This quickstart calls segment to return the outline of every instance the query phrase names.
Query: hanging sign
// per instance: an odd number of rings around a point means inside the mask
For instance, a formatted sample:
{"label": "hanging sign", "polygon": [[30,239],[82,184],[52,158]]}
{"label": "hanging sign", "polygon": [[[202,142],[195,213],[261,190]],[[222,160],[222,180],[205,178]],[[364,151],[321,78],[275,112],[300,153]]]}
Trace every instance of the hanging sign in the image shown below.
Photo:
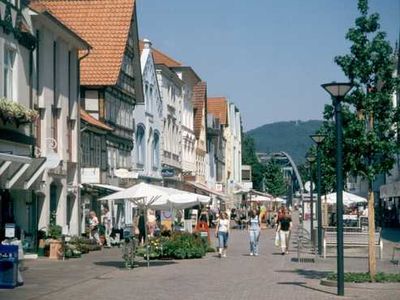
{"label": "hanging sign", "polygon": [[15,224],[13,223],[6,223],[5,226],[5,237],[8,238],[14,238],[15,236]]}

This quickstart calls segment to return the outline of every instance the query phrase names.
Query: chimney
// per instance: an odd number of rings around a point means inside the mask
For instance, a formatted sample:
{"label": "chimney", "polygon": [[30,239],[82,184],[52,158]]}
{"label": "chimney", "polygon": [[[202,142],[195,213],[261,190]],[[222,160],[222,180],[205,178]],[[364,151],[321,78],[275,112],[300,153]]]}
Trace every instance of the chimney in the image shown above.
{"label": "chimney", "polygon": [[144,49],[151,49],[152,44],[150,40],[146,39],[143,40],[144,44]]}

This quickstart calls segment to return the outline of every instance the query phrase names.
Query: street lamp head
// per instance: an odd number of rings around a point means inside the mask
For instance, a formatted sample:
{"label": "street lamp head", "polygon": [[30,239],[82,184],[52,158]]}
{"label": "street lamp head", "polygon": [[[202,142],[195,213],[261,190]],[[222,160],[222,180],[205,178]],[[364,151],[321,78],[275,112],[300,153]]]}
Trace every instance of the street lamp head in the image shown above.
{"label": "street lamp head", "polygon": [[352,89],[353,85],[350,83],[342,83],[330,82],[332,83],[321,84],[322,88],[328,92],[333,98],[341,98],[345,97],[348,92]]}
{"label": "street lamp head", "polygon": [[310,138],[318,145],[320,145],[322,143],[326,136],[325,134],[312,134],[314,135],[310,135]]}
{"label": "street lamp head", "polygon": [[307,161],[311,164],[310,165],[314,162],[315,162],[316,158],[313,154],[307,154],[306,157]]}

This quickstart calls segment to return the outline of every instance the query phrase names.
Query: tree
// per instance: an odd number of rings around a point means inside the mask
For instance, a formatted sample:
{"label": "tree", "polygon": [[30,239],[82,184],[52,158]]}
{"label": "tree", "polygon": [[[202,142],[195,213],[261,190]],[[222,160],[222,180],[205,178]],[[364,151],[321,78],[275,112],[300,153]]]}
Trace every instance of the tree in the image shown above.
{"label": "tree", "polygon": [[[399,87],[399,80],[394,77],[394,52],[386,38],[386,34],[380,31],[379,17],[378,13],[368,14],[368,0],[358,0],[358,8],[360,15],[355,21],[355,26],[349,29],[346,38],[351,42],[350,53],[345,55],[335,57],[335,61],[354,85],[354,89],[346,98],[343,104],[344,166],[344,172],[360,176],[369,182],[368,200],[369,224],[369,273],[373,281],[376,274],[376,265],[374,236],[375,228],[374,197],[372,185],[377,175],[389,173],[393,166],[398,148],[395,125],[400,116],[399,109],[392,105],[392,96]],[[326,106],[324,116],[326,122],[321,130],[328,132],[328,137],[323,144],[328,153],[334,153],[333,132],[332,120],[333,116],[333,106]],[[332,166],[332,155],[325,155],[325,166]]]}
{"label": "tree", "polygon": [[252,168],[252,176],[253,188],[257,190],[261,191],[263,186],[263,181],[265,170],[265,166],[262,165],[258,160],[256,153],[254,138],[248,135],[244,134],[242,144],[242,164],[246,165],[250,165]]}
{"label": "tree", "polygon": [[265,175],[265,179],[266,191],[272,195],[272,196],[276,197],[284,195],[287,193],[287,185],[285,181],[281,167],[277,164],[275,160],[272,159],[267,163]]}

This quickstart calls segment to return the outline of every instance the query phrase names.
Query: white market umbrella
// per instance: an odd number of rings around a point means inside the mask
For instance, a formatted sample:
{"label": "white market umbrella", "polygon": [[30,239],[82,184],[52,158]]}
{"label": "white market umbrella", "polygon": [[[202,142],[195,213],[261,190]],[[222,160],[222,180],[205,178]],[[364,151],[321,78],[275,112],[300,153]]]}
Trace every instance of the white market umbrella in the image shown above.
{"label": "white market umbrella", "polygon": [[169,203],[175,208],[182,209],[191,207],[200,204],[208,204],[210,201],[212,199],[208,196],[201,195],[193,193],[187,192],[183,192],[185,193],[179,193],[173,194],[168,197],[168,203]]}
{"label": "white market umbrella", "polygon": [[[360,203],[364,203],[368,202],[366,198],[360,196],[344,191],[343,192],[343,203],[345,206],[349,206],[353,204]],[[325,195],[327,196],[326,197],[326,199],[328,204],[336,204],[336,192]],[[324,201],[325,197],[324,197],[322,197]]]}
{"label": "white market umbrella", "polygon": [[[147,212],[148,208],[153,207],[159,205],[167,205],[167,198],[171,192],[166,188],[161,187],[145,183],[140,183],[124,190],[115,193],[101,198],[98,200],[111,200],[126,199],[132,202],[139,207],[144,210],[145,225],[147,223]],[[148,238],[147,233],[147,226],[145,226],[146,253],[147,259],[147,265],[149,268]]]}
{"label": "white market umbrella", "polygon": [[247,201],[252,202],[268,202],[272,200],[272,198],[266,196],[258,195],[254,195],[256,196],[251,196],[251,198]]}
{"label": "white market umbrella", "polygon": [[287,202],[286,201],[285,199],[279,197],[275,197],[274,200],[274,202],[283,203]]}
{"label": "white market umbrella", "polygon": [[149,207],[154,204],[162,204],[155,201],[159,200],[164,202],[166,201],[165,197],[163,200],[160,198],[169,196],[172,193],[168,189],[163,187],[145,183],[140,183],[138,184],[126,189],[112,194],[101,198],[98,200],[112,200],[125,199],[129,200],[133,202],[139,206],[147,206]]}

